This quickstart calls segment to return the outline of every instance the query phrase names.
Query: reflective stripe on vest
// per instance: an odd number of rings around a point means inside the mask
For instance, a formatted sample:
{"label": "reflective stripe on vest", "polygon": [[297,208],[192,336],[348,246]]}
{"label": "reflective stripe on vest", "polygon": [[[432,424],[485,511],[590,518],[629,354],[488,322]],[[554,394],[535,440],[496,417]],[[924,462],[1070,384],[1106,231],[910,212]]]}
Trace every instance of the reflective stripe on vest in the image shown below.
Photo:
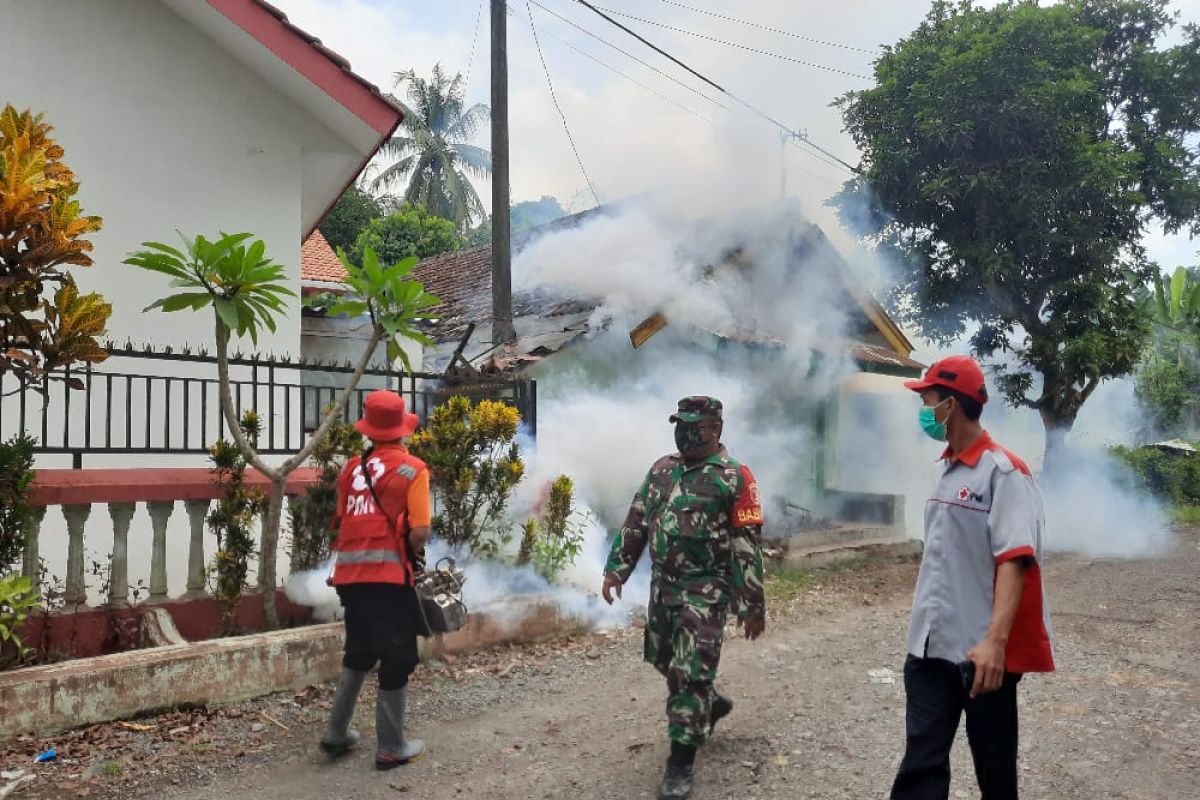
{"label": "reflective stripe on vest", "polygon": [[385,563],[402,563],[399,553],[393,550],[353,550],[349,551],[339,551],[336,555],[337,564]]}

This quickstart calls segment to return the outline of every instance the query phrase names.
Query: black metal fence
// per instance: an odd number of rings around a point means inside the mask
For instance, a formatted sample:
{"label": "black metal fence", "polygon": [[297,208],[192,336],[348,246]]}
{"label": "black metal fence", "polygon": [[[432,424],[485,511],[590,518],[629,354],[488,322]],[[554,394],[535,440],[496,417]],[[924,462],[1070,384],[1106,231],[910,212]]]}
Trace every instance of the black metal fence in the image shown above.
{"label": "black metal fence", "polygon": [[[220,412],[216,358],[212,356],[110,348],[111,358],[102,364],[59,373],[42,392],[9,375],[0,375],[0,440],[22,431],[36,438],[38,454],[72,454],[74,467],[80,468],[85,454],[202,454],[228,431]],[[264,454],[289,454],[299,450],[316,427],[323,410],[333,403],[353,372],[353,367],[255,357],[230,359],[230,388],[237,409],[258,411],[262,424],[258,450]],[[366,394],[383,387],[401,393],[410,409],[424,419],[435,406],[454,395],[503,401],[517,408],[531,434],[536,434],[536,383],[526,378],[482,378],[469,384],[449,385],[438,375],[367,369],[342,415],[349,422],[359,419]]]}

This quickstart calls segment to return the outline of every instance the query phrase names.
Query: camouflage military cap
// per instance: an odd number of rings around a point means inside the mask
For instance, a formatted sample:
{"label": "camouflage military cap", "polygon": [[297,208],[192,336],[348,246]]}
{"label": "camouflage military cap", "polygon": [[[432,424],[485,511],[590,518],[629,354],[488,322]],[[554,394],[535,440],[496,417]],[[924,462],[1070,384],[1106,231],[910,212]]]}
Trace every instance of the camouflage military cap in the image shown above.
{"label": "camouflage military cap", "polygon": [[713,397],[703,396],[692,396],[681,399],[678,404],[678,411],[669,418],[670,423],[696,423],[707,420],[722,421],[723,417],[723,406],[720,400]]}

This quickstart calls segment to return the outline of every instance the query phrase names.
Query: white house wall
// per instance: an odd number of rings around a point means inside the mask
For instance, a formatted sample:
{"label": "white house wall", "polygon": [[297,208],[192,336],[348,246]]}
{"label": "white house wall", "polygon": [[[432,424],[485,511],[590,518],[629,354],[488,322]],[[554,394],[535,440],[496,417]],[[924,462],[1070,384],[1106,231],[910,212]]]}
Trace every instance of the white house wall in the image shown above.
{"label": "white house wall", "polygon": [[[93,236],[95,267],[75,271],[82,288],[102,292],[115,306],[109,329],[113,339],[173,346],[212,346],[212,318],[188,312],[143,314],[141,309],[168,291],[165,281],[120,263],[145,240],[173,241],[176,228],[190,234],[249,231],[265,240],[270,255],[285,266],[298,295],[304,170],[323,172],[317,162],[361,158],[353,148],[167,8],[149,0],[0,0],[7,40],[0,52],[0,101],[44,113],[82,185],[78,197],[86,213],[102,216],[105,227]],[[260,339],[259,351],[297,355],[300,347],[300,314],[295,304],[276,332]]]}
{"label": "white house wall", "polygon": [[[6,42],[0,49],[0,102],[44,114],[82,186],[77,197],[86,213],[103,217],[103,229],[93,236],[95,266],[73,270],[82,288],[101,292],[115,307],[108,330],[113,341],[212,349],[213,325],[211,314],[143,312],[143,308],[170,290],[165,278],[123,265],[121,261],[147,239],[176,244],[176,229],[192,234],[248,231],[265,240],[268,254],[283,265],[298,296],[304,189],[333,201],[341,186],[334,186],[337,171],[362,160],[361,145],[349,144],[158,0],[0,0]],[[181,590],[186,566],[187,520],[180,503],[168,529],[168,571],[172,595]],[[257,350],[299,356],[301,345],[301,319],[297,298],[275,334],[264,333]],[[84,458],[85,467],[206,466],[203,456],[93,456]],[[43,526],[41,548],[52,572],[62,576],[66,557],[66,535],[60,510],[51,509]],[[148,578],[149,519],[140,505],[130,535],[130,579]],[[86,551],[103,561],[112,545],[112,526],[105,507],[96,505],[86,526]],[[116,371],[149,368],[159,375],[197,377],[211,368],[159,361],[133,365],[115,359],[97,369]],[[12,433],[17,399],[9,397],[1,412],[6,436]],[[69,456],[42,456],[37,467],[69,467]],[[75,426],[82,424],[82,404],[77,396],[70,412]],[[165,422],[160,408],[150,422],[156,432]],[[280,370],[280,380],[298,381],[294,371]],[[61,424],[61,413],[51,409],[51,427]],[[248,340],[233,345],[248,352],[254,348]],[[140,427],[145,418],[139,410],[133,423]],[[31,435],[40,435],[40,423],[29,427]]]}

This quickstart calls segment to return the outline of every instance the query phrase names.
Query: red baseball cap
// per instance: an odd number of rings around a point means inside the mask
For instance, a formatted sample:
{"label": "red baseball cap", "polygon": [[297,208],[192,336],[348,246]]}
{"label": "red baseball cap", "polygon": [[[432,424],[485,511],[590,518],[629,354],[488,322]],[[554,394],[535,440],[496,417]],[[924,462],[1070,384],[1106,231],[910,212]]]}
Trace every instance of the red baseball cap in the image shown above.
{"label": "red baseball cap", "polygon": [[922,379],[905,381],[904,386],[915,392],[920,393],[935,387],[942,387],[957,391],[981,404],[985,404],[988,399],[984,373],[976,360],[968,356],[955,355],[947,357],[933,364]]}
{"label": "red baseball cap", "polygon": [[404,399],[394,392],[387,390],[377,390],[367,396],[364,403],[364,416],[354,425],[358,431],[375,441],[388,442],[409,436],[417,430],[419,420],[416,414],[407,413]]}

